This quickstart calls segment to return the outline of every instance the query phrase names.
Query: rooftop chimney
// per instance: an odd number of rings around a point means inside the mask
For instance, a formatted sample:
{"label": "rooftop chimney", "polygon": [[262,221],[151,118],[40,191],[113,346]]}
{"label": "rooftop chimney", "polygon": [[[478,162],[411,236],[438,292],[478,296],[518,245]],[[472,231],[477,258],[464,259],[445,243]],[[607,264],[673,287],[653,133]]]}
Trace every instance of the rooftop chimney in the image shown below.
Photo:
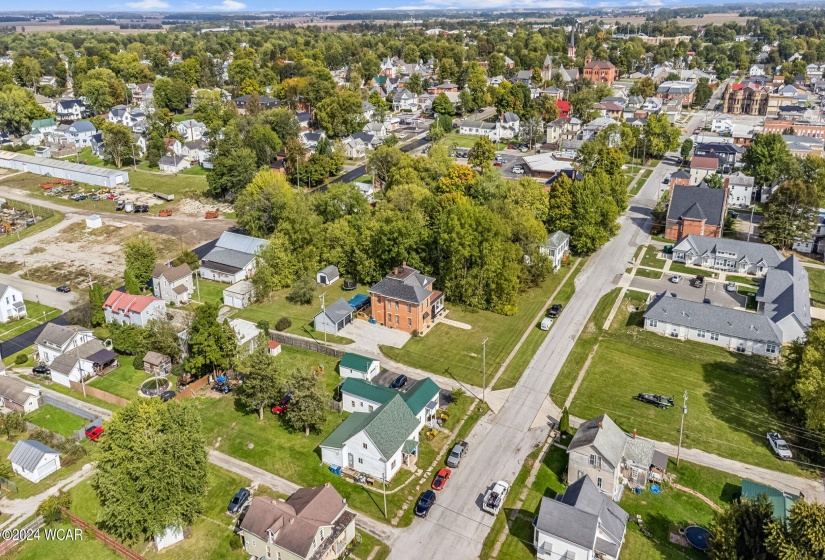
{"label": "rooftop chimney", "polygon": [[599,429],[603,429],[603,425],[601,421],[598,425]]}

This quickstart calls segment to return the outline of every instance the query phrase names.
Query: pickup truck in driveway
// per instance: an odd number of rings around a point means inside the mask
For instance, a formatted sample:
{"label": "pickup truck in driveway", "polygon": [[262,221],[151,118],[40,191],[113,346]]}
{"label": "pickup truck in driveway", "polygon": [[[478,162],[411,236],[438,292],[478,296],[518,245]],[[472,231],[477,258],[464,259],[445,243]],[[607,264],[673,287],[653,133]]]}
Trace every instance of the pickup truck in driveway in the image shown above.
{"label": "pickup truck in driveway", "polygon": [[461,440],[455,444],[450,453],[448,457],[446,462],[449,467],[454,468],[458,467],[461,460],[466,454],[470,445],[465,440]]}

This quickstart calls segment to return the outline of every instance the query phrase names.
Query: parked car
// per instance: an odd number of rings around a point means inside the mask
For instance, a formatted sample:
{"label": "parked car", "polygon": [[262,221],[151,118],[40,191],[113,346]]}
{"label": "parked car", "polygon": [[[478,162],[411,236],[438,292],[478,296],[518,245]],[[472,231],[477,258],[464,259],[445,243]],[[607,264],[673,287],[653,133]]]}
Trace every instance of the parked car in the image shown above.
{"label": "parked car", "polygon": [[406,385],[408,381],[408,376],[401,374],[391,383],[390,387],[393,389],[399,390]]}
{"label": "parked car", "polygon": [[415,506],[414,512],[416,516],[426,518],[429,512],[436,500],[436,493],[432,490],[427,490],[421,494]]}
{"label": "parked car", "polygon": [[69,293],[71,292],[71,288],[67,285],[62,285],[58,287],[57,286],[56,291],[63,293]]}
{"label": "parked car", "polygon": [[737,291],[737,287],[735,282],[728,282],[725,286],[725,290],[728,292],[735,292]]}
{"label": "parked car", "polygon": [[122,201],[118,201],[115,210],[118,211],[123,211],[125,203]]}
{"label": "parked car", "polygon": [[675,274],[670,277],[669,281],[672,283],[676,284],[680,283],[682,279],[682,275],[680,274]]}
{"label": "parked car", "polygon": [[563,305],[558,303],[551,305],[547,312],[547,317],[555,319],[559,317],[563,309]]}
{"label": "parked car", "polygon": [[167,402],[170,400],[174,399],[177,393],[174,391],[169,390],[171,391],[166,391],[162,393],[161,392],[160,398],[163,402]]}
{"label": "parked car", "polygon": [[495,161],[494,163],[493,161],[493,166],[500,167],[504,166],[502,165],[504,164],[500,161]]}
{"label": "parked car", "polygon": [[509,485],[505,482],[500,480],[494,484],[492,488],[488,489],[484,497],[482,504],[482,509],[486,512],[496,515],[500,510],[509,491]]}
{"label": "parked car", "polygon": [[524,153],[528,151],[528,147],[526,146],[521,146],[519,149],[520,152]]}
{"label": "parked car", "polygon": [[553,319],[549,318],[550,317],[546,317],[544,318],[543,318],[539,325],[540,329],[548,332],[553,323]]}
{"label": "parked car", "polygon": [[692,285],[697,288],[699,288],[703,287],[705,278],[701,275],[697,275],[693,280],[693,281]]}
{"label": "parked car", "polygon": [[665,397],[660,395],[644,393],[640,393],[634,398],[644,403],[652,404],[662,409],[669,408],[674,406],[674,399],[671,397]]}
{"label": "parked car", "polygon": [[32,368],[32,372],[36,374],[50,374],[50,368],[46,366],[41,364],[36,366]]}
{"label": "parked car", "polygon": [[85,434],[88,439],[92,441],[99,441],[102,436],[104,432],[104,428],[100,426],[93,426],[95,427],[85,428]]}
{"label": "parked car", "polygon": [[787,443],[778,432],[769,432],[767,435],[768,440],[773,450],[780,459],[787,460],[792,459],[793,455]]}
{"label": "parked car", "polygon": [[447,465],[450,467],[455,468],[459,466],[461,460],[466,454],[470,445],[465,440],[459,440],[454,446],[451,451],[446,461]]}
{"label": "parked car", "polygon": [[524,171],[523,167],[519,166],[515,166],[512,168],[512,172],[515,174],[522,174],[525,172]]}
{"label": "parked car", "polygon": [[250,497],[250,491],[246,488],[241,488],[234,496],[231,500],[228,507],[228,512],[231,514],[237,514],[241,512],[243,508],[246,504]]}
{"label": "parked car", "polygon": [[665,177],[663,181],[664,184],[668,184],[670,183],[670,179],[669,177]]}
{"label": "parked car", "polygon": [[433,490],[442,490],[446,484],[447,480],[449,479],[451,474],[451,470],[445,467],[439,470],[433,481],[431,486]]}
{"label": "parked car", "polygon": [[511,144],[507,146],[507,149],[511,150],[515,150],[516,149],[515,145]]}

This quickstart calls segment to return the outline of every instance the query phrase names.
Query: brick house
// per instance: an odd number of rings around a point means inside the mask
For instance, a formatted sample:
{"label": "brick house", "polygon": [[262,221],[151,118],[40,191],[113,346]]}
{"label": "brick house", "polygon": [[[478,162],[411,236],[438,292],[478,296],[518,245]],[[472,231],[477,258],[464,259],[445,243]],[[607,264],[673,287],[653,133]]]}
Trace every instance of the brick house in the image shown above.
{"label": "brick house", "polygon": [[583,70],[583,77],[589,79],[596,84],[603,83],[611,84],[617,79],[617,70],[615,66],[608,61],[593,61],[588,55]]}
{"label": "brick house", "polygon": [[697,185],[707,177],[717,173],[719,169],[719,159],[714,156],[694,156],[690,162],[690,180],[692,185]]}
{"label": "brick house", "polygon": [[432,290],[433,278],[424,275],[404,263],[396,268],[384,278],[369,289],[372,317],[378,324],[392,328],[397,328],[407,332],[421,332],[430,327],[437,315],[444,308],[444,297],[442,292]]}
{"label": "brick house", "polygon": [[667,215],[665,237],[669,239],[678,239],[691,234],[713,237],[721,237],[726,209],[726,202],[727,194],[726,189],[715,189],[704,186],[697,187],[687,186],[675,186],[672,191]]}

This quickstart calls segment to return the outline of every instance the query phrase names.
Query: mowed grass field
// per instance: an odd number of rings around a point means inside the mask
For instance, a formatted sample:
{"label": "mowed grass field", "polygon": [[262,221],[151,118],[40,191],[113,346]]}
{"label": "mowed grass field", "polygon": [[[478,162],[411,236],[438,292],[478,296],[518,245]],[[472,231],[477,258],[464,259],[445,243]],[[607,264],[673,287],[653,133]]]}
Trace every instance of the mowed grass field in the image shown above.
{"label": "mowed grass field", "polygon": [[[638,293],[628,293],[609,329],[598,336],[598,348],[572,402],[571,414],[581,418],[590,418],[606,413],[628,433],[636,429],[641,436],[676,444],[679,438],[680,406],[684,392],[688,391],[688,412],[685,418],[683,445],[750,464],[797,475],[811,475],[796,463],[779,461],[772,453],[765,437],[766,432],[779,428],[779,423],[770,405],[770,374],[774,365],[766,358],[737,354],[708,344],[670,339],[645,331],[639,326],[645,297]],[[640,391],[675,397],[677,407],[662,410],[633,399]]]}

